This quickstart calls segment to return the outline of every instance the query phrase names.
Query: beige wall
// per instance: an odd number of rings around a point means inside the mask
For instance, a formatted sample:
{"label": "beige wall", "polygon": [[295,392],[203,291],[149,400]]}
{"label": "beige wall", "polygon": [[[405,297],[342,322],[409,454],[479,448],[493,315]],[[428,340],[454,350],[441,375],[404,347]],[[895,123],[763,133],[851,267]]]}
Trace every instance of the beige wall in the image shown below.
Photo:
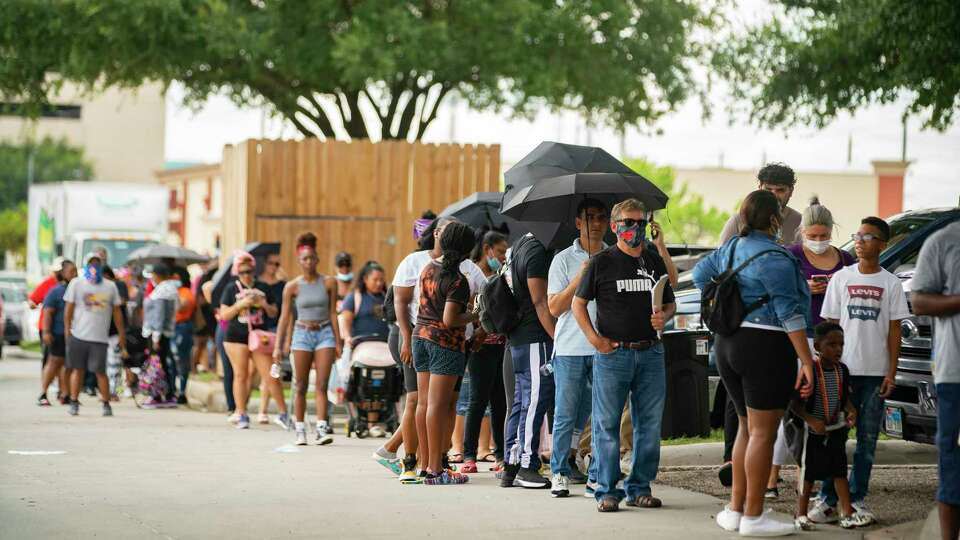
{"label": "beige wall", "polygon": [[[178,205],[170,210],[171,231],[170,242],[209,255],[214,255],[217,250],[217,240],[221,233],[223,205],[223,195],[220,165],[200,165],[193,167],[161,171],[156,174],[158,180],[176,194]],[[209,211],[206,205],[206,200],[209,196],[210,202]]]}
{"label": "beige wall", "polygon": [[[834,239],[841,245],[857,228],[861,219],[869,215],[876,215],[878,211],[878,181],[874,173],[838,173],[797,171],[797,185],[789,206],[800,212],[806,207],[812,194],[818,194],[823,205],[830,209],[838,226]],[[705,203],[727,212],[734,212],[745,195],[757,188],[756,170],[741,170],[714,168],[690,169],[676,168],[678,182],[686,183],[691,191],[703,196]]]}
{"label": "beige wall", "polygon": [[155,183],[154,171],[162,169],[164,161],[165,115],[165,99],[161,84],[148,84],[134,91],[111,88],[93,96],[82,96],[75,87],[68,85],[50,102],[57,105],[78,105],[82,107],[79,119],[55,118],[42,118],[31,122],[15,116],[0,116],[0,139],[19,141],[29,137],[38,139],[48,136],[56,138],[64,137],[73,145],[83,147],[87,158],[94,165],[95,179],[105,181]]}

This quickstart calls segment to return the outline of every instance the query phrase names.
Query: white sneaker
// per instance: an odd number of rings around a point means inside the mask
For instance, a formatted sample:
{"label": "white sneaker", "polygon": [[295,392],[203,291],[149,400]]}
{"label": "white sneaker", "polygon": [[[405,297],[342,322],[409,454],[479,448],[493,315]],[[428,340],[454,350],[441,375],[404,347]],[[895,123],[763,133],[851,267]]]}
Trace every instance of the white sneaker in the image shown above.
{"label": "white sneaker", "polygon": [[305,430],[297,430],[296,433],[296,446],[303,446],[307,445],[307,436]]}
{"label": "white sneaker", "polygon": [[819,500],[813,508],[808,511],[807,516],[812,522],[820,524],[837,522],[839,518],[836,508],[829,506],[824,500]]}
{"label": "white sneaker", "polygon": [[551,479],[551,496],[555,498],[569,497],[569,480],[565,475],[559,474],[554,474]]}
{"label": "white sneaker", "polygon": [[851,505],[856,513],[869,520],[870,524],[876,521],[876,516],[869,508],[864,501],[858,501],[856,502],[852,502]]}
{"label": "white sneaker", "polygon": [[315,444],[320,445],[327,445],[333,443],[333,438],[331,435],[327,434],[322,430],[317,430],[316,435]]}
{"label": "white sneaker", "polygon": [[382,427],[378,425],[373,425],[369,430],[369,435],[374,438],[382,438],[386,436],[386,432]]}
{"label": "white sneaker", "polygon": [[723,510],[717,513],[716,518],[716,523],[723,529],[727,531],[734,532],[738,530],[743,516],[742,512],[738,512],[731,510],[729,505],[726,505]]}
{"label": "white sneaker", "polygon": [[793,535],[797,530],[795,523],[787,523],[779,521],[773,518],[771,513],[765,512],[758,517],[754,518],[743,517],[740,521],[739,530],[740,536],[753,537],[775,537]]}

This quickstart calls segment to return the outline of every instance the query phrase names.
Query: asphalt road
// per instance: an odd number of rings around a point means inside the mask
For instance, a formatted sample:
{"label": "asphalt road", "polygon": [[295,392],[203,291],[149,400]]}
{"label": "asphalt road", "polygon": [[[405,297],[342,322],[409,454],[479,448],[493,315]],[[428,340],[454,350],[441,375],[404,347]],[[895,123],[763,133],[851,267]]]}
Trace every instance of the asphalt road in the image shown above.
{"label": "asphalt road", "polygon": [[[722,503],[713,497],[675,488],[657,487],[654,492],[664,500],[665,507],[658,510],[623,509],[619,514],[598,514],[593,501],[580,496],[580,485],[570,499],[551,499],[549,492],[498,488],[491,473],[476,474],[465,486],[402,486],[369,457],[378,441],[338,438],[332,446],[289,447],[293,436],[274,426],[257,426],[248,431],[234,431],[221,414],[207,414],[186,410],[136,410],[129,400],[116,405],[114,418],[102,418],[94,398],[85,398],[79,417],[69,417],[64,406],[37,408],[38,362],[7,357],[0,364],[0,539],[91,538],[236,539],[257,538],[610,538],[618,536],[653,538],[734,538],[714,525],[713,518]],[[832,527],[818,533],[818,538],[848,538],[858,536]],[[30,452],[54,452],[41,456]]]}

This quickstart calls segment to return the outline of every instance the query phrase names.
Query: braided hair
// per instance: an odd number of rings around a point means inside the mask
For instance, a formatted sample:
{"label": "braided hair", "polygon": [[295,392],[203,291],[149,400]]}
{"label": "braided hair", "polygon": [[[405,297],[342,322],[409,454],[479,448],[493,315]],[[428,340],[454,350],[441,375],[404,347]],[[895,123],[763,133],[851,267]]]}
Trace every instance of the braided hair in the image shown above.
{"label": "braided hair", "polygon": [[443,257],[441,275],[456,276],[459,271],[460,263],[468,257],[476,243],[475,233],[470,226],[459,222],[454,221],[449,223],[444,227],[440,240],[440,245]]}

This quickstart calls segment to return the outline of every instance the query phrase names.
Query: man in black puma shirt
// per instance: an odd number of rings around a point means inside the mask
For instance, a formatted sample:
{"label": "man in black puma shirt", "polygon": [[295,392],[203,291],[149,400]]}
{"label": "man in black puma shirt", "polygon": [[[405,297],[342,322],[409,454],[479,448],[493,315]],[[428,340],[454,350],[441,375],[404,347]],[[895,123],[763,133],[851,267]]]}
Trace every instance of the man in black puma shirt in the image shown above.
{"label": "man in black puma shirt", "polygon": [[[650,483],[655,479],[659,463],[661,422],[665,398],[664,350],[657,334],[675,312],[673,290],[667,282],[660,310],[654,310],[652,303],[653,290],[658,281],[668,274],[664,262],[656,252],[644,249],[647,222],[645,209],[639,200],[629,199],[615,206],[612,211],[611,229],[617,234],[617,244],[601,252],[592,258],[581,281],[572,304],[573,313],[585,335],[598,351],[594,358],[592,408],[593,456],[597,461],[598,480],[595,492],[599,512],[617,511],[620,501],[626,496],[628,505],[650,508],[661,507],[661,501],[651,495]],[[620,474],[620,418],[628,396],[630,397],[633,429],[633,448],[632,471],[624,483],[625,491],[616,487]],[[597,324],[596,329],[588,316],[587,303],[595,299],[597,308]]]}

